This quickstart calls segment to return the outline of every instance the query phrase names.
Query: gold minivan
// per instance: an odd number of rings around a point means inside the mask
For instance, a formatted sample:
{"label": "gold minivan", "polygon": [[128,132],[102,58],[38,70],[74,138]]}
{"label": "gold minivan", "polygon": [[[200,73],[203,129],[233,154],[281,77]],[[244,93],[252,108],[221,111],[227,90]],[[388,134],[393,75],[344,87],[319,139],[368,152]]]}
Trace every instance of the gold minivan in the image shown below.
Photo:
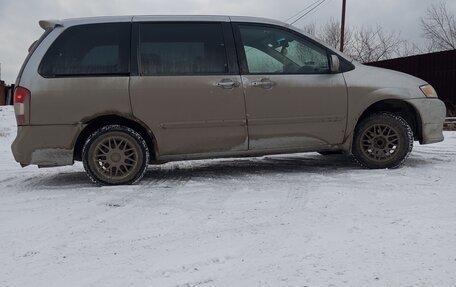
{"label": "gold minivan", "polygon": [[23,166],[33,164],[43,167],[71,165],[76,161],[82,161],[89,177],[99,185],[132,184],[141,179],[149,165],[178,160],[247,156],[315,151],[325,154],[339,152],[350,154],[363,166],[369,168],[396,168],[405,161],[412,149],[414,140],[426,144],[443,141],[442,126],[445,115],[445,107],[432,87],[424,81],[405,74],[362,65],[290,25],[273,20],[249,17],[215,16],[122,16],[40,21],[40,25],[45,31],[41,38],[33,44],[17,78],[14,100],[18,129],[12,148],[15,159]]}

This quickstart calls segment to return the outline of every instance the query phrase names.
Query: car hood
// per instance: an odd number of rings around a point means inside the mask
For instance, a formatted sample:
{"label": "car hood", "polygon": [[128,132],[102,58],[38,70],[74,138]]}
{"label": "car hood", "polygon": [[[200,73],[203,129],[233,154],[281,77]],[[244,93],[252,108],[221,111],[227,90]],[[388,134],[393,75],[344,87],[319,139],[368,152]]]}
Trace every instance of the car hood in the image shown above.
{"label": "car hood", "polygon": [[395,94],[400,93],[403,97],[410,98],[420,98],[424,97],[419,87],[428,83],[423,80],[408,74],[391,70],[363,65],[364,64],[355,63],[355,69],[344,74],[348,88],[357,88],[365,90],[366,94],[378,91],[394,90]]}

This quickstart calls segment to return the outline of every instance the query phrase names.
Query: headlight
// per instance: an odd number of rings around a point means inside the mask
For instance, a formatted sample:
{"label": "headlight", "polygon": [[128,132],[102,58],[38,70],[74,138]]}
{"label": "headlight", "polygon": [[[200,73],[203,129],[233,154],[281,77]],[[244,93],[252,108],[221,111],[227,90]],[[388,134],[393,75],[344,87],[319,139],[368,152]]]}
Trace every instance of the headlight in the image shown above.
{"label": "headlight", "polygon": [[426,97],[431,98],[436,98],[438,97],[436,92],[434,88],[430,85],[428,84],[426,85],[420,86],[421,91],[425,94]]}

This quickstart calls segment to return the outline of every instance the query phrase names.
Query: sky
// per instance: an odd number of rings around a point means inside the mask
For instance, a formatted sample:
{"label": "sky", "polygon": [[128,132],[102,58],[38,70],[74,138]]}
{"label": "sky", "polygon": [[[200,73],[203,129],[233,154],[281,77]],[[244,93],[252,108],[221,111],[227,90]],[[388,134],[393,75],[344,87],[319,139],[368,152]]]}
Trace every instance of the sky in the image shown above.
{"label": "sky", "polygon": [[[0,49],[1,79],[10,84],[14,82],[21,65],[27,55],[27,49],[33,41],[39,38],[43,31],[38,25],[38,21],[42,19],[60,19],[91,16],[122,15],[202,15],[210,14],[254,16],[270,18],[283,21],[315,1],[316,0],[210,0],[184,0],[178,1],[168,0],[41,0],[0,0]],[[359,27],[364,26],[381,26],[387,31],[399,33],[402,38],[419,44],[423,42],[419,22],[428,7],[440,0],[347,0],[347,25]],[[342,0],[326,0],[326,2],[313,12],[294,25],[301,27],[314,22],[317,26],[322,25],[331,19],[340,19]],[[447,8],[456,13],[456,0],[441,0],[447,2]]]}

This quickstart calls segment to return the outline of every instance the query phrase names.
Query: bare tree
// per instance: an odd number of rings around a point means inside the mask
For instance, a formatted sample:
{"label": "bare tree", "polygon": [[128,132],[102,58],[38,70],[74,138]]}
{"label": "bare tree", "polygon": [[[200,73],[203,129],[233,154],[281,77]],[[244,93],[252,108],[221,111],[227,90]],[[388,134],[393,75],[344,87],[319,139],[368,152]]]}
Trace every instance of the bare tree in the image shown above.
{"label": "bare tree", "polygon": [[385,32],[379,25],[375,28],[367,27],[360,29],[353,34],[353,42],[349,51],[351,56],[355,59],[361,62],[371,62],[378,61],[400,56],[401,54],[401,48],[405,40],[401,40],[398,34]]}
{"label": "bare tree", "polygon": [[302,28],[304,32],[310,35],[315,36],[316,34],[316,26],[315,22],[308,24],[304,26],[302,27],[304,28]]}
{"label": "bare tree", "polygon": [[425,37],[428,41],[428,50],[432,51],[443,50],[449,50],[456,49],[456,24],[455,15],[448,10],[445,2],[441,2],[438,4],[434,4],[429,7],[426,12],[426,16],[421,19],[421,26]]}
{"label": "bare tree", "polygon": [[425,50],[421,49],[419,46],[414,43],[406,41],[404,41],[401,48],[400,55],[398,56],[405,57],[420,54],[425,53]]}
{"label": "bare tree", "polygon": [[[379,26],[374,28],[368,26],[358,29],[351,27],[346,27],[345,34],[344,52],[355,60],[362,62],[370,62],[384,60],[396,57],[407,56],[421,52],[419,48],[414,44],[401,39],[400,34],[393,32],[386,32]],[[316,35],[319,39],[336,49],[340,48],[340,22],[332,19],[317,30]]]}
{"label": "bare tree", "polygon": [[[340,22],[332,19],[322,27],[319,32],[319,38],[324,42],[336,49],[339,49],[340,45],[340,41],[341,27]],[[346,53],[348,54],[350,53],[350,49],[352,45],[352,31],[349,26],[345,30],[344,37],[345,41],[344,44]]]}

